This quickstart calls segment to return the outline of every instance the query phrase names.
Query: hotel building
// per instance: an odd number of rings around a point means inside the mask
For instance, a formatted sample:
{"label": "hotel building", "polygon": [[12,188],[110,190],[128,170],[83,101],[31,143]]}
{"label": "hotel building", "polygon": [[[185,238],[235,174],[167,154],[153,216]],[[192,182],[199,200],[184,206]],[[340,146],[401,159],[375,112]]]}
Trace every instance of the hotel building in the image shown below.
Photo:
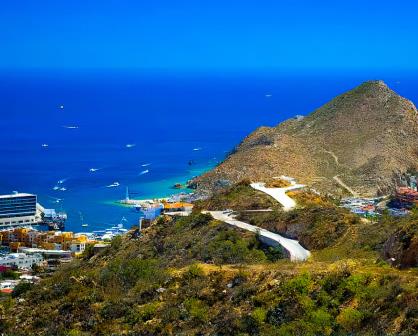
{"label": "hotel building", "polygon": [[16,194],[4,195],[0,195],[0,227],[19,226],[26,225],[30,225],[37,224],[40,218],[38,218],[37,213],[37,197],[36,195],[21,193],[14,193]]}

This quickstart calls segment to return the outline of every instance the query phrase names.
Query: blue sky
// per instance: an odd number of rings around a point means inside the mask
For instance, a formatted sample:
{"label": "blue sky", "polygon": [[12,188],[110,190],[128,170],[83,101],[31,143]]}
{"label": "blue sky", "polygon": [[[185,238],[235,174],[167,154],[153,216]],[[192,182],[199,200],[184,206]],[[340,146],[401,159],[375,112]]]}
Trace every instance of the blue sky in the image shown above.
{"label": "blue sky", "polygon": [[237,70],[344,70],[365,69],[418,70],[418,2],[377,0],[328,1],[208,0],[166,0],[116,0],[68,0],[20,1],[2,1],[0,8],[0,68],[13,69],[43,68],[62,69],[159,69],[176,71]]}

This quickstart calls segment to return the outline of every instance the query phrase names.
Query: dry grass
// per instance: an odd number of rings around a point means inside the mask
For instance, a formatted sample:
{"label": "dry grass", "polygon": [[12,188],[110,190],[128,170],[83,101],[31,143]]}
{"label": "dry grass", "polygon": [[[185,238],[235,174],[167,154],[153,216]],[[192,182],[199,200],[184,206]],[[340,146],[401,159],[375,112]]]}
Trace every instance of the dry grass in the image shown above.
{"label": "dry grass", "polygon": [[283,188],[288,187],[291,185],[290,182],[282,179],[272,179],[274,180],[269,180],[265,185],[265,187],[270,188]]}

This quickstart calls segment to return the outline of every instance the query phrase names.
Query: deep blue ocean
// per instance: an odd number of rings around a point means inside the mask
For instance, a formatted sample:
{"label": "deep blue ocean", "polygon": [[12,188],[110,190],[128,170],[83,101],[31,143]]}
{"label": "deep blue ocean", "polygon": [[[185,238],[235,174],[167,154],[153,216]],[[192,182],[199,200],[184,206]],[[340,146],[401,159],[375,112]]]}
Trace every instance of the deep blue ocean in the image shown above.
{"label": "deep blue ocean", "polygon": [[[0,194],[14,191],[36,193],[42,206],[65,210],[69,214],[66,230],[87,231],[103,229],[119,223],[122,217],[126,217],[130,224],[136,224],[140,215],[125,207],[117,206],[114,202],[125,197],[125,186],[138,198],[147,198],[167,196],[176,192],[172,187],[176,183],[182,183],[214,166],[250,132],[261,125],[271,126],[297,114],[306,115],[339,94],[354,87],[366,79],[384,79],[395,91],[418,103],[418,78],[412,75],[352,74],[189,74],[125,72],[48,72],[35,71],[27,73],[17,72],[0,73]],[[89,225],[87,229],[81,227],[80,212]],[[105,187],[117,181],[121,186],[113,188]],[[67,190],[53,190],[54,186]],[[91,173],[90,168],[100,169]],[[56,199],[63,199],[59,204]]]}

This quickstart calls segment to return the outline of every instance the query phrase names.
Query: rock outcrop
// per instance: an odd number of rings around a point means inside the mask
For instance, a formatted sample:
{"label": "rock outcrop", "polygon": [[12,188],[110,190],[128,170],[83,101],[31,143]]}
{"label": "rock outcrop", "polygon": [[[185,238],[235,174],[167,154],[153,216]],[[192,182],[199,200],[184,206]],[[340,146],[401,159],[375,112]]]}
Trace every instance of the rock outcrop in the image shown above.
{"label": "rock outcrop", "polygon": [[414,267],[418,266],[418,219],[411,219],[409,223],[402,227],[389,237],[384,246],[383,254],[385,258],[393,265],[400,268]]}

